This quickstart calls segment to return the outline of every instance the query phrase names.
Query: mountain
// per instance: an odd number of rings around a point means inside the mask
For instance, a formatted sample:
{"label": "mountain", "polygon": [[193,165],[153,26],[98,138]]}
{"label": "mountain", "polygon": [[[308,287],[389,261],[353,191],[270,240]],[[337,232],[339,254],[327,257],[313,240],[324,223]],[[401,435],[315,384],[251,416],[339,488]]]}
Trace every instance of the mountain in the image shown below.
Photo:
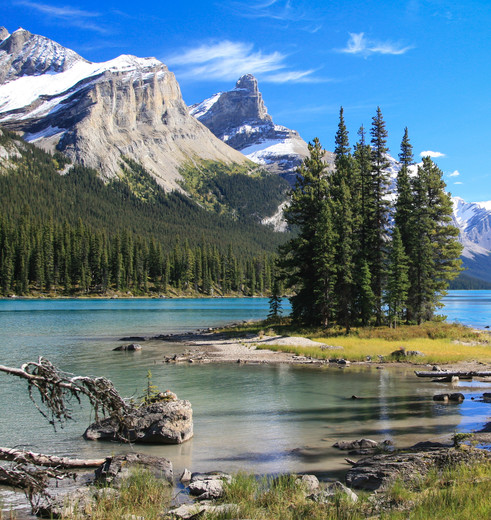
{"label": "mountain", "polygon": [[[308,154],[307,144],[296,131],[274,123],[265,106],[256,78],[250,74],[246,74],[237,81],[235,88],[230,91],[218,93],[200,103],[190,106],[190,113],[208,128],[221,140],[242,153],[252,161],[263,166],[272,172],[279,174],[293,185],[296,175],[295,170]],[[332,159],[332,154],[328,154],[328,158]]]}
{"label": "mountain", "polygon": [[182,168],[199,168],[202,162],[242,166],[250,169],[250,163],[244,156],[218,139],[203,125],[190,115],[181,95],[179,86],[172,72],[159,60],[125,55],[103,63],[93,63],[47,38],[19,29],[10,35],[4,28],[0,33],[0,126],[21,132],[26,140],[50,151],[58,150],[75,162],[98,170],[105,179],[121,176],[123,159],[127,157],[144,167],[163,188],[182,190]]}

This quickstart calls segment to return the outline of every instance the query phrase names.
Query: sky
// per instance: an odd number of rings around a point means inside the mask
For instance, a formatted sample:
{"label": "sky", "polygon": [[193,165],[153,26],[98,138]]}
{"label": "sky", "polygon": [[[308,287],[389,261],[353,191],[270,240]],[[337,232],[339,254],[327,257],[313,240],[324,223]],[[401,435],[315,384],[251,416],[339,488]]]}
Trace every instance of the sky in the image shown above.
{"label": "sky", "polygon": [[66,0],[60,1],[2,0],[0,24],[12,32],[19,27],[50,38],[95,62],[106,61],[124,53],[142,57],[153,56],[165,63],[176,76],[187,104],[197,103],[217,92],[231,90],[241,75],[248,73],[256,75],[265,104],[275,123],[297,130],[307,142],[318,136],[324,148],[332,151],[341,105],[350,135],[351,144],[355,144],[361,124],[369,130],[378,105],[386,122],[390,154],[397,158],[405,126],[413,145],[416,161],[422,154],[431,156],[441,169],[450,192],[469,201],[491,200],[491,0],[253,0],[119,1]]}

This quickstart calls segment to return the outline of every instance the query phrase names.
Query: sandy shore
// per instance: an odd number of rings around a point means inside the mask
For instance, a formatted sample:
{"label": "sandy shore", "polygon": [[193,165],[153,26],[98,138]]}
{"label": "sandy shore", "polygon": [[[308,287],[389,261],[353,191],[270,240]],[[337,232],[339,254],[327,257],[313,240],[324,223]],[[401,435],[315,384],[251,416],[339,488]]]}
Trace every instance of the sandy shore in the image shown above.
{"label": "sandy shore", "polygon": [[[158,336],[161,340],[184,344],[188,347],[184,355],[180,355],[175,360],[173,355],[169,360],[181,362],[244,363],[274,363],[307,364],[315,365],[330,364],[329,360],[320,360],[285,352],[279,352],[267,349],[267,345],[277,345],[305,347],[319,347],[324,350],[331,352],[330,360],[343,360],[343,347],[331,346],[302,337],[266,336],[260,336],[251,334],[233,338],[225,334],[214,332],[200,332],[180,335]],[[439,365],[443,370],[456,371],[482,371],[491,370],[491,364],[477,361],[466,361]],[[382,367],[397,366],[407,366],[421,371],[433,366],[409,361],[387,362],[381,363],[377,360],[354,362],[349,363],[355,366],[378,366]]]}

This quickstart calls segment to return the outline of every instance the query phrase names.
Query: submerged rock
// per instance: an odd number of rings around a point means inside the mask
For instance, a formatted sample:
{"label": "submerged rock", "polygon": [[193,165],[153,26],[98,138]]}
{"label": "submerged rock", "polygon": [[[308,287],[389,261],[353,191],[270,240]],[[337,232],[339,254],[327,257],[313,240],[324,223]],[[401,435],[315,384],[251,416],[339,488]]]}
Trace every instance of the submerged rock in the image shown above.
{"label": "submerged rock", "polygon": [[[132,428],[123,431],[123,435],[129,442],[140,443],[167,444],[180,444],[190,439],[193,435],[193,429],[192,410],[190,402],[186,400],[166,400],[139,407],[134,413],[131,419]],[[121,437],[117,420],[110,417],[89,425],[84,434],[85,440],[103,440],[120,441]]]}
{"label": "submerged rock", "polygon": [[141,345],[136,343],[133,343],[131,344],[119,346],[113,349],[113,351],[138,351],[142,350],[142,346]]}

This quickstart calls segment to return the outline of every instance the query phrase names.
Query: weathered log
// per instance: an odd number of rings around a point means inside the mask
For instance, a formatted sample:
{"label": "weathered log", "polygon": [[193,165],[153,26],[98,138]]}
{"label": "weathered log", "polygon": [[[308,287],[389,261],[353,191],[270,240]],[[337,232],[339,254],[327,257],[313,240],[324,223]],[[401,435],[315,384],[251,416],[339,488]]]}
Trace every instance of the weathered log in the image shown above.
{"label": "weathered log", "polygon": [[106,458],[98,459],[72,459],[65,457],[61,457],[33,452],[2,447],[0,447],[0,460],[14,461],[15,462],[25,464],[30,464],[40,466],[52,467],[69,469],[93,467],[97,467],[101,465],[105,462]]}
{"label": "weathered log", "polygon": [[416,376],[421,377],[436,378],[443,377],[443,378],[455,376],[463,379],[475,377],[491,377],[491,371],[415,371]]}

